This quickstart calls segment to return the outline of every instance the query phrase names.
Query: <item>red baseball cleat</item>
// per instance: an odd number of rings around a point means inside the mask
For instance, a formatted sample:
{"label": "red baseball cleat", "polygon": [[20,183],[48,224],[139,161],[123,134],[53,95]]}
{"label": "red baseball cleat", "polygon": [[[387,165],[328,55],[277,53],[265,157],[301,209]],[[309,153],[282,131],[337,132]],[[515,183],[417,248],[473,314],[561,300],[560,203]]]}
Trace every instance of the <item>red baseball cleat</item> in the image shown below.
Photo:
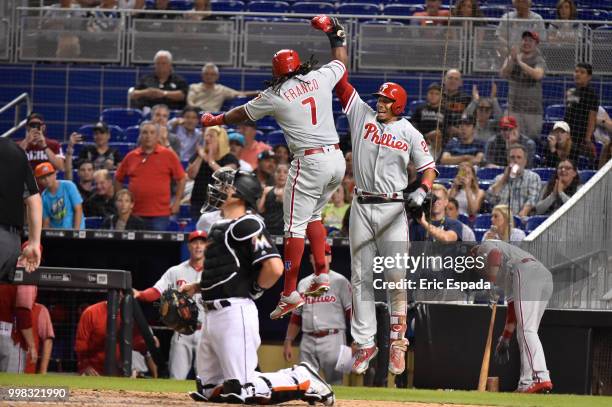
{"label": "red baseball cleat", "polygon": [[326,273],[322,273],[324,274],[315,275],[312,282],[308,288],[304,293],[305,296],[310,296],[317,297],[328,291],[330,288],[329,275]]}
{"label": "red baseball cleat", "polygon": [[378,352],[378,348],[374,345],[370,347],[366,347],[358,348],[355,354],[355,360],[352,367],[352,372],[358,374],[363,374],[367,370],[369,366],[369,362],[376,356]]}
{"label": "red baseball cleat", "polygon": [[285,296],[281,294],[280,300],[277,306],[274,310],[270,315],[270,319],[277,319],[282,317],[290,313],[294,310],[304,305],[305,302],[301,295],[297,291],[293,291],[289,296]]}
{"label": "red baseball cleat", "polygon": [[408,339],[403,338],[398,340],[392,341],[390,345],[390,350],[389,365],[388,369],[391,374],[398,375],[402,374],[405,370],[406,356],[407,347],[409,343]]}
{"label": "red baseball cleat", "polygon": [[532,394],[539,393],[549,393],[553,390],[553,385],[551,381],[543,381],[545,382],[540,382],[534,383],[528,387],[526,388],[521,389],[517,389],[517,392],[522,393],[528,393]]}

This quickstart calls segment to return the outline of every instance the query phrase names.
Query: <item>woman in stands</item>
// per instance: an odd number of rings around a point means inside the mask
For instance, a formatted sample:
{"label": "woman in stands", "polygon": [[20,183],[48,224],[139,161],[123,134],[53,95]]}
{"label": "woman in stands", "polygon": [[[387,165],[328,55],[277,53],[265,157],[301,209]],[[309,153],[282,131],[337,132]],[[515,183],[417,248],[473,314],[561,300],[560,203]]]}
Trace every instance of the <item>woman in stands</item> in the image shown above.
{"label": "woman in stands", "polygon": [[116,193],[115,198],[115,205],[117,209],[117,215],[111,215],[105,218],[100,229],[106,229],[122,231],[125,230],[145,230],[146,228],[144,220],[137,216],[131,214],[134,207],[134,198],[131,192],[125,188]]}
{"label": "woman in stands", "polygon": [[273,150],[275,158],[277,162],[277,164],[284,164],[289,165],[292,160],[292,158],[289,150],[286,144],[278,144],[274,146],[273,145]]}
{"label": "woman in stands", "polygon": [[557,20],[549,24],[549,29],[548,40],[551,42],[573,42],[576,40],[576,36],[580,34],[580,24],[569,20],[575,20],[577,15],[577,8],[573,0],[561,0],[557,3],[556,10],[556,14]]}
{"label": "woman in stands", "polygon": [[522,241],[525,237],[525,233],[520,229],[514,227],[514,217],[508,205],[498,205],[493,208],[491,220],[491,227],[484,235],[483,240],[501,240],[507,242],[515,242]]}
{"label": "woman in stands", "polygon": [[258,210],[263,217],[266,227],[270,234],[283,236],[284,232],[283,209],[283,196],[289,168],[287,164],[279,163],[274,173],[274,186],[268,186],[264,188],[261,198],[258,202]]}
{"label": "woman in stands", "polygon": [[544,155],[544,166],[549,167],[556,167],[560,162],[569,158],[572,147],[571,131],[569,125],[563,121],[559,121],[554,124],[553,129],[547,140],[548,144],[547,149]]}
{"label": "woman in stands", "polygon": [[449,191],[449,198],[455,198],[459,204],[459,213],[468,216],[473,216],[479,213],[485,197],[485,191],[479,188],[478,180],[473,167],[467,162],[459,164],[458,172]]}
{"label": "woman in stands", "polygon": [[541,193],[540,198],[535,207],[536,214],[540,215],[551,214],[568,201],[573,194],[580,188],[580,178],[574,164],[568,158],[558,163],[556,173],[551,177],[546,186]]}

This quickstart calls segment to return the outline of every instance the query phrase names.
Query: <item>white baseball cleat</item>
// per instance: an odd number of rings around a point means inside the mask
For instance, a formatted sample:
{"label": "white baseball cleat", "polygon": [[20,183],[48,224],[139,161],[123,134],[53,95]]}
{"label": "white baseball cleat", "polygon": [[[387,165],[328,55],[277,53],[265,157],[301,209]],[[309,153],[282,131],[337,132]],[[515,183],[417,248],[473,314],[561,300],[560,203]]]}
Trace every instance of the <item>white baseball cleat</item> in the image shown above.
{"label": "white baseball cleat", "polygon": [[330,290],[330,283],[329,274],[325,273],[321,273],[323,274],[315,275],[310,285],[304,293],[305,296],[311,296],[316,297],[320,296],[326,292]]}
{"label": "white baseball cleat", "polygon": [[302,399],[310,404],[317,402],[321,403],[326,406],[332,406],[335,402],[335,395],[330,385],[324,381],[322,377],[318,373],[311,365],[306,362],[303,362],[298,365],[306,369],[309,373],[311,377],[310,380],[310,386],[304,395]]}
{"label": "white baseball cleat", "polygon": [[294,290],[289,296],[285,296],[281,294],[280,300],[277,306],[274,310],[270,315],[270,319],[277,319],[282,317],[290,313],[294,310],[304,305],[305,302],[300,293]]}

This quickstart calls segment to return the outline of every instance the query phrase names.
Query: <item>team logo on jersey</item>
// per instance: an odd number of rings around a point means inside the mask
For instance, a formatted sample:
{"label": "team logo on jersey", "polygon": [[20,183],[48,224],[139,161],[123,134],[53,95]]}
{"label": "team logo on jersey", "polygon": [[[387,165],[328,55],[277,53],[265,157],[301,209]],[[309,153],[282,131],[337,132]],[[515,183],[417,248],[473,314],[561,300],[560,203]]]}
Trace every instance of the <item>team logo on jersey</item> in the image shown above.
{"label": "team logo on jersey", "polygon": [[325,303],[335,303],[337,300],[335,296],[333,295],[323,295],[325,296],[313,297],[308,296],[304,299],[306,300],[306,304]]}
{"label": "team logo on jersey", "polygon": [[260,235],[252,238],[252,242],[254,247],[254,251],[265,251],[265,249],[271,249],[272,247],[268,240],[267,239],[264,235]]}
{"label": "team logo on jersey", "polygon": [[290,270],[292,265],[292,264],[291,260],[286,260],[284,263],[285,270]]}
{"label": "team logo on jersey", "polygon": [[366,123],[364,127],[365,131],[364,138],[365,139],[375,144],[387,147],[393,149],[407,152],[409,148],[408,144],[404,141],[391,134],[383,133],[382,136],[379,134],[378,127],[373,123]]}

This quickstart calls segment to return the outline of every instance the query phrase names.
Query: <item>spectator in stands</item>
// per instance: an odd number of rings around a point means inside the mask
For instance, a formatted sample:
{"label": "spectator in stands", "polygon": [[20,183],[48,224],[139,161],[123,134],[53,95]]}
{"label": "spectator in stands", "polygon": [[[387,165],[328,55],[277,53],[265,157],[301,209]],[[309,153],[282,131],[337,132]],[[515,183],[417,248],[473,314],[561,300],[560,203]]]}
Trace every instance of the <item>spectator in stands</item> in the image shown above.
{"label": "spectator in stands", "polygon": [[333,230],[340,230],[342,227],[342,221],[347,210],[350,205],[345,202],[344,192],[344,188],[341,184],[332,195],[329,202],[324,206],[321,214],[322,222],[330,233]]}
{"label": "spectator in stands", "polygon": [[[180,200],[184,190],[186,179],[185,173],[175,153],[168,149],[159,145],[159,127],[150,121],[146,121],[140,124],[140,146],[129,152],[121,163],[116,173],[116,190],[123,189],[121,184],[127,176],[129,180],[129,189],[133,194],[135,203],[134,208],[134,214],[143,218],[147,224],[149,230],[163,231],[167,229],[170,215],[178,213],[180,208]],[[173,203],[171,199],[171,193],[170,188],[171,180],[177,181],[177,185]]]}
{"label": "spectator in stands", "polygon": [[[482,18],[483,14],[480,9],[478,0],[458,0],[452,10],[451,15],[454,17],[478,18]],[[466,21],[451,20],[451,25],[459,25],[466,26]],[[483,21],[475,21],[472,23],[476,26],[480,26],[486,23]]]}
{"label": "spectator in stands", "polygon": [[497,85],[493,82],[491,86],[491,97],[481,97],[477,86],[473,84],[472,91],[472,100],[464,112],[466,116],[475,115],[476,121],[474,132],[474,139],[486,142],[496,135],[498,131],[498,122],[502,115],[501,107],[496,97],[497,89]]}
{"label": "spectator in stands", "polygon": [[[533,31],[537,32],[541,41],[546,41],[546,34],[545,25],[541,15],[531,11],[532,0],[511,0],[515,10],[504,14],[496,31],[496,35],[500,42],[501,50],[505,55],[509,54],[511,48],[519,44],[521,40],[523,31]],[[511,20],[525,20],[523,21],[509,21]]]}
{"label": "spectator in stands", "polygon": [[118,0],[118,8],[123,10],[124,9],[143,9],[145,5],[145,0]]}
{"label": "spectator in stands", "polygon": [[274,152],[270,150],[271,151],[265,151],[259,154],[258,159],[258,163],[257,167],[254,171],[263,188],[274,185],[274,174],[276,167],[276,162]]}
{"label": "spectator in stands", "polygon": [[503,173],[498,175],[487,191],[486,195],[489,202],[495,205],[500,204],[504,204],[509,206],[512,212],[523,218],[529,215],[537,202],[539,197],[541,179],[538,174],[530,170],[526,169],[527,159],[527,150],[522,144],[515,144],[509,147],[508,156],[508,165]]}
{"label": "spectator in stands", "polygon": [[249,172],[253,171],[253,167],[247,162],[241,159],[242,153],[244,146],[244,136],[239,133],[233,132],[228,134],[230,148],[230,152],[239,160],[239,169],[245,171],[249,171]]}
{"label": "spectator in stands", "polygon": [[43,228],[81,229],[85,228],[84,221],[82,203],[82,198],[78,191],[77,187],[71,181],[65,180],[58,180],[56,172],[52,165],[48,161],[38,165],[35,169],[34,173],[40,188],[45,189],[42,194],[43,208]]}
{"label": "spectator in stands", "polygon": [[187,169],[187,173],[190,179],[194,180],[194,184],[191,197],[191,211],[193,219],[198,219],[200,215],[200,210],[207,200],[207,188],[208,184],[213,183],[212,174],[221,167],[227,167],[238,168],[239,164],[238,160],[230,151],[229,141],[227,131],[223,128],[219,126],[207,127],[204,133],[204,141],[203,145],[198,144],[196,148],[196,153],[191,158]]}
{"label": "spectator in stands", "polygon": [[278,164],[274,173],[274,186],[266,186],[263,191],[261,198],[258,202],[258,210],[263,217],[267,230],[273,235],[284,235],[283,206],[283,196],[289,168],[287,164]]}
{"label": "spectator in stands", "polygon": [[520,229],[514,227],[514,216],[508,205],[496,205],[493,209],[491,217],[491,227],[483,236],[483,240],[500,240],[508,242],[517,242],[522,241],[525,237],[525,233]]}
{"label": "spectator in stands", "polygon": [[[449,17],[449,10],[441,9],[442,1],[440,0],[425,0],[425,11],[421,12],[415,12],[412,16],[419,17]],[[431,19],[419,19],[417,20],[413,20],[415,24],[423,26],[432,25],[446,25],[448,20],[444,19],[439,19],[435,20]]]}
{"label": "spectator in stands", "polygon": [[512,116],[505,116],[500,119],[499,127],[500,131],[498,135],[488,141],[485,148],[485,160],[488,166],[506,166],[508,163],[507,159],[508,153],[508,147],[515,144],[520,144],[527,150],[527,168],[531,168],[533,164],[533,159],[536,149],[536,145],[534,141],[528,137],[521,134],[516,119]]}
{"label": "spectator in stands", "polygon": [[608,144],[610,142],[612,133],[612,120],[606,110],[603,106],[599,106],[597,115],[596,119],[597,125],[594,135],[595,140],[598,141],[604,145]]}
{"label": "spectator in stands", "polygon": [[575,20],[577,16],[577,9],[573,0],[559,0],[556,6],[556,16],[558,21],[550,22],[548,29],[548,42],[574,42],[580,34],[580,24],[569,20]]}
{"label": "spectator in stands", "polygon": [[485,192],[479,187],[478,180],[473,166],[467,162],[461,162],[459,166],[457,175],[453,181],[449,193],[449,197],[458,201],[458,210],[462,215],[473,216],[479,213],[485,197]]}
{"label": "spectator in stands", "polygon": [[195,155],[197,143],[202,141],[202,135],[201,130],[198,126],[199,122],[199,113],[197,109],[189,106],[183,109],[181,117],[171,122],[172,128],[178,142],[178,149],[177,153],[182,162],[188,161],[194,153]]}
{"label": "spectator in stands", "polygon": [[448,204],[446,208],[446,217],[457,221],[461,224],[462,230],[461,237],[461,241],[471,242],[476,241],[474,232],[470,227],[458,219],[459,217],[459,204],[455,198],[448,198]]}
{"label": "spectator in stands", "polygon": [[600,104],[598,95],[595,89],[590,85],[593,70],[592,65],[585,63],[577,63],[574,73],[575,87],[568,90],[566,96],[566,104],[564,120],[570,126],[572,139],[572,147],[571,158],[575,163],[581,155],[589,158],[593,163],[597,155],[593,141],[593,136],[597,121],[597,116],[598,108]]}
{"label": "spectator in stands", "polygon": [[287,145],[283,144],[278,144],[274,146],[272,150],[274,153],[277,164],[285,164],[289,165],[291,161],[291,155]]}
{"label": "spectator in stands", "polygon": [[442,96],[442,104],[444,111],[444,115],[445,141],[451,138],[459,135],[460,130],[458,125],[466,108],[471,102],[471,97],[465,93],[462,89],[463,82],[461,72],[457,69],[451,69],[446,72],[444,83],[444,90]]}
{"label": "spectator in stands", "polygon": [[[444,132],[444,113],[441,104],[442,99],[441,94],[441,86],[437,83],[431,83],[428,87],[426,98],[426,103],[417,107],[414,114],[412,116],[411,121],[416,128],[421,132],[430,146],[430,151],[437,146],[435,142]],[[441,142],[437,147],[441,153]],[[433,158],[437,160],[439,157],[434,155]]]}
{"label": "spectator in stands", "polygon": [[195,107],[205,112],[216,112],[220,111],[225,101],[231,99],[238,97],[253,97],[258,95],[260,91],[238,91],[223,85],[216,83],[219,79],[219,69],[214,63],[207,63],[202,69],[202,82],[189,85],[187,100],[188,105]]}
{"label": "spectator in stands", "polygon": [[100,9],[107,10],[116,10],[118,5],[118,0],[101,0],[98,6],[93,10],[88,10],[86,16],[89,18],[87,22],[87,31],[91,33],[103,33],[114,32],[118,30],[121,24],[120,13],[113,11],[103,11]]}
{"label": "spectator in stands", "polygon": [[601,152],[601,154],[598,168],[600,169],[604,167],[611,158],[612,160],[612,141],[609,141],[603,148]]}
{"label": "spectator in stands", "polygon": [[106,229],[122,231],[127,230],[146,230],[146,225],[143,219],[132,214],[135,202],[133,194],[128,189],[120,189],[115,196],[115,200],[116,214],[112,214],[106,217],[103,222],[101,228]]}
{"label": "spectator in stands", "polygon": [[257,126],[255,122],[247,121],[237,126],[237,131],[245,137],[245,144],[243,149],[241,158],[250,164],[255,169],[258,165],[257,159],[260,153],[271,150],[271,146],[264,142],[258,141],[255,139],[257,134]]}
{"label": "spectator in stands", "polygon": [[[88,144],[83,146],[79,153],[78,160],[87,160],[92,162],[95,170],[102,169],[114,170],[118,166],[122,159],[121,153],[114,147],[109,146],[110,136],[110,132],[108,126],[103,122],[97,122],[93,128],[94,145]],[[74,146],[75,144],[83,142],[82,135],[73,132],[70,137],[69,148]]]}
{"label": "spectator in stands", "polygon": [[560,161],[569,159],[572,147],[571,132],[569,125],[565,122],[559,121],[554,124],[551,134],[547,138],[548,149],[544,156],[544,165],[547,167],[556,167]]}
{"label": "spectator in stands", "polygon": [[35,346],[39,354],[38,362],[32,362],[31,359],[27,361],[24,373],[31,374],[46,374],[47,372],[55,337],[54,331],[48,309],[43,305],[35,302],[32,308],[32,332]]}
{"label": "spectator in stands", "polygon": [[[157,13],[155,14],[141,14],[141,17],[149,19],[168,20],[179,18],[180,16],[179,14],[165,13]],[[161,11],[165,11],[169,10],[169,0],[155,0],[153,10]]]}
{"label": "spectator in stands", "polygon": [[113,178],[110,172],[106,169],[96,170],[93,176],[96,184],[95,193],[86,200],[83,205],[85,217],[106,217],[113,214],[116,214],[115,199],[115,192],[113,184]]}
{"label": "spectator in stands", "polygon": [[556,168],[556,173],[550,179],[547,184],[542,190],[539,201],[537,203],[535,209],[537,215],[551,214],[569,200],[580,187],[580,177],[573,162],[568,159],[559,162]]}
{"label": "spectator in stands", "polygon": [[539,43],[539,34],[534,31],[525,31],[522,35],[520,49],[513,47],[510,54],[506,59],[500,71],[500,76],[507,79],[509,83],[508,94],[508,109],[517,120],[522,133],[533,139],[537,139],[541,133],[543,117],[543,107],[542,80],[545,74],[545,60],[537,47]]}
{"label": "spectator in stands", "polygon": [[181,148],[181,142],[175,134],[170,132],[169,125],[170,110],[167,105],[162,104],[152,106],[151,113],[151,121],[159,127],[159,144],[164,147],[169,148],[179,156]]}
{"label": "spectator in stands", "polygon": [[430,220],[423,211],[421,218],[416,221],[411,221],[409,228],[411,241],[421,241],[432,240],[444,242],[451,242],[460,240],[462,235],[462,227],[460,222],[446,217],[446,208],[448,204],[448,191],[442,184],[433,184],[432,189],[432,193],[435,197],[434,203],[431,206]]}
{"label": "spectator in stands", "polygon": [[[78,177],[78,183],[76,183],[77,188],[84,202],[95,193],[95,187],[93,181],[94,168],[91,161],[84,160],[79,162],[78,163],[77,175]],[[73,174],[71,161],[69,153],[67,148],[66,159],[67,157],[66,166],[66,171],[64,179],[73,181]]]}
{"label": "spectator in stands", "polygon": [[193,9],[188,12],[184,14],[184,18],[188,20],[195,21],[200,21],[209,18],[211,14],[211,6],[209,0],[194,0],[193,5]]}
{"label": "spectator in stands", "polygon": [[35,113],[31,113],[26,120],[26,135],[24,139],[16,142],[24,150],[33,169],[42,162],[50,162],[56,170],[63,171],[65,166],[64,157],[60,144],[54,139],[47,138],[47,127],[41,114]]}
{"label": "spectator in stands", "polygon": [[172,65],[172,55],[169,51],[161,50],[155,54],[154,61],[154,73],[143,76],[139,81],[135,88],[130,94],[130,98],[135,101],[135,106],[139,108],[145,108],[154,106],[160,104],[164,104],[171,109],[182,109],[185,105],[185,100],[188,89],[188,84],[181,76],[174,73]]}
{"label": "spectator in stands", "polygon": [[460,130],[458,138],[451,139],[446,145],[440,161],[441,164],[448,165],[455,165],[463,162],[467,162],[473,165],[478,165],[483,161],[485,145],[482,141],[476,140],[474,138],[475,118],[466,116],[460,120]]}

